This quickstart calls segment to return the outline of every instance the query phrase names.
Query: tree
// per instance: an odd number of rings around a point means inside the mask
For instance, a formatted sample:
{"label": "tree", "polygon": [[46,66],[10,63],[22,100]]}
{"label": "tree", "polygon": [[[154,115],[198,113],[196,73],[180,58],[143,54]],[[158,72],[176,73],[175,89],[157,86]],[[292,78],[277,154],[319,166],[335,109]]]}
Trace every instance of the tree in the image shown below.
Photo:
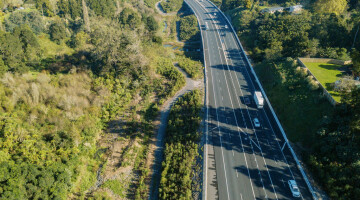
{"label": "tree", "polygon": [[352,60],[353,64],[353,68],[352,68],[355,74],[360,75],[360,52],[358,50],[354,49],[353,48],[351,55]]}
{"label": "tree", "polygon": [[314,6],[315,11],[319,13],[334,13],[338,15],[343,13],[346,9],[347,7],[347,0],[317,0],[317,1]]}
{"label": "tree", "polygon": [[83,15],[83,19],[85,24],[85,30],[88,32],[90,32],[90,22],[89,17],[88,10],[85,0],[82,0]]}
{"label": "tree", "polygon": [[49,0],[36,0],[35,3],[37,9],[41,12],[43,16],[47,16],[50,17],[54,16],[54,9],[51,4]]}
{"label": "tree", "polygon": [[195,15],[188,15],[190,16],[183,17],[180,21],[180,36],[181,40],[187,40],[191,39],[196,35],[199,33],[198,27],[198,23],[196,18]]}
{"label": "tree", "polygon": [[44,22],[41,16],[38,11],[32,11],[28,12],[22,11],[18,11],[10,14],[9,17],[5,18],[5,25],[6,31],[11,32],[12,32],[15,27],[25,24],[27,24],[35,34],[39,34],[44,31]]}
{"label": "tree", "polygon": [[9,70],[16,72],[20,72],[20,73],[24,72],[28,70],[27,68],[22,61],[23,61],[24,55],[23,48],[22,50],[22,45],[18,37],[14,36],[13,34],[2,32],[0,30],[0,56],[1,54],[5,65],[9,68]]}
{"label": "tree", "polygon": [[119,17],[119,21],[122,27],[129,27],[132,29],[134,29],[138,27],[141,23],[141,17],[137,12],[130,8],[124,8],[122,12],[120,13]]}
{"label": "tree", "polygon": [[159,26],[157,22],[153,16],[148,16],[146,19],[146,26],[149,32],[156,32],[158,30]]}
{"label": "tree", "polygon": [[0,77],[9,70],[8,69],[8,68],[5,64],[3,60],[2,56],[0,56]]}
{"label": "tree", "polygon": [[63,39],[65,39],[66,35],[66,29],[64,23],[57,21],[55,21],[55,22],[51,24],[49,28],[50,38],[51,40],[56,42],[56,43],[60,44]]}
{"label": "tree", "polygon": [[88,5],[95,13],[96,14],[100,16],[109,17],[107,18],[113,17],[115,13],[116,5],[114,0],[87,0]]}

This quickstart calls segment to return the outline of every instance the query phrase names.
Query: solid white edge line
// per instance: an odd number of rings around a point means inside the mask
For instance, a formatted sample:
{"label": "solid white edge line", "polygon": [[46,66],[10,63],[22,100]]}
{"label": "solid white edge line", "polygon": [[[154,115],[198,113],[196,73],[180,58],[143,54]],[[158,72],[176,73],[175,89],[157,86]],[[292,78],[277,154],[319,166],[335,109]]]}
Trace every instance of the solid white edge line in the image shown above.
{"label": "solid white edge line", "polygon": [[[249,170],[247,163],[247,160],[245,156],[245,159],[249,176],[249,178],[253,193],[254,197],[255,198],[256,198],[252,184],[251,179],[251,178]],[[239,130],[239,126],[237,122],[237,118],[235,114],[234,109],[231,98],[230,99],[233,109],[233,113],[236,120],[235,121],[237,125],[238,129],[238,133],[240,137],[241,138]],[[254,158],[258,166],[257,160],[252,146],[251,141],[250,143],[251,147],[253,151]],[[266,196],[267,196],[266,193],[265,187],[262,180],[262,177],[260,176],[261,181],[263,186],[263,190],[264,190]],[[225,81],[227,86],[228,92],[229,93],[230,93],[226,78]],[[213,19],[210,17],[213,22],[212,25],[213,26],[216,26]],[[206,9],[200,4],[200,5],[206,12]],[[218,52],[221,60],[222,60],[219,50]],[[217,37],[214,38],[216,38],[215,40],[218,45]],[[224,71],[224,76],[226,77],[225,73]],[[247,128],[246,122],[245,124],[246,128]],[[245,150],[244,152],[244,157],[245,155]],[[218,31],[215,27],[216,31],[217,30],[218,33]],[[258,168],[259,174],[260,172]],[[226,58],[225,61],[227,62]],[[242,141],[241,142],[242,144]]]}
{"label": "solid white edge line", "polygon": [[[307,176],[302,168],[302,167],[295,153],[292,148],[280,123],[266,95],[266,94],[263,89],[260,82],[257,77],[256,74],[251,66],[251,64],[248,59],[244,52],[244,56],[246,59],[253,73],[256,80],[259,84],[261,90],[267,102],[275,120],[278,125],[281,132],[287,144],[300,172],[302,175],[314,200],[316,200],[318,199],[312,187],[310,182],[307,177]],[[236,34],[236,33],[231,23],[219,8],[209,0],[207,1],[214,6],[223,16],[230,26],[233,33],[234,34],[235,34],[237,41],[241,49],[244,51],[244,50],[240,41]],[[265,114],[267,113],[264,110]]]}

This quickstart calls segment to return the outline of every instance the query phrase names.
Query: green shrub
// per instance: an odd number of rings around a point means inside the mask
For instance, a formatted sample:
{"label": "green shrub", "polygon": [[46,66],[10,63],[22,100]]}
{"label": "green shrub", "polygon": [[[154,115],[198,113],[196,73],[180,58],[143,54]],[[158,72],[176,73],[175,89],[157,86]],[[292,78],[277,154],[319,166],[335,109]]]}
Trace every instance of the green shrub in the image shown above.
{"label": "green shrub", "polygon": [[183,0],[165,0],[167,1],[163,1],[162,0],[161,5],[163,9],[166,13],[175,12],[179,11],[183,4]]}
{"label": "green shrub", "polygon": [[176,102],[171,109],[169,116],[167,129],[166,130],[166,143],[164,153],[164,160],[162,164],[162,169],[159,192],[160,190],[160,199],[191,199],[192,192],[191,187],[193,181],[191,178],[193,174],[192,170],[196,163],[196,159],[198,156],[198,143],[201,135],[198,131],[201,122],[200,113],[202,106],[202,100],[200,91],[196,90],[191,92],[187,93]]}
{"label": "green shrub", "polygon": [[198,61],[195,61],[187,57],[183,56],[177,56],[176,59],[178,62],[179,67],[186,71],[190,76],[192,78],[196,79],[201,78],[202,74],[203,74],[202,63]]}
{"label": "green shrub", "polygon": [[183,40],[188,40],[192,39],[193,40],[198,39],[194,37],[196,36],[200,37],[199,36],[200,31],[199,30],[197,19],[195,16],[196,15],[188,15],[190,16],[186,16],[180,19],[180,39]]}

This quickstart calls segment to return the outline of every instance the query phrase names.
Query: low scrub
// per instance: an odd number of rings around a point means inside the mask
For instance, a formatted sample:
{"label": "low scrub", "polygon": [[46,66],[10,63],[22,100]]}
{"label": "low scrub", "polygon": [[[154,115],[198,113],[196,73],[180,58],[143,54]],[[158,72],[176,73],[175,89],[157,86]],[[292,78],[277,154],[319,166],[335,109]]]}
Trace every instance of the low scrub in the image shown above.
{"label": "low scrub", "polygon": [[179,56],[175,59],[177,59],[179,67],[186,71],[190,76],[192,78],[196,79],[201,78],[203,73],[202,70],[202,63],[198,61],[195,61],[187,57],[183,56]]}
{"label": "low scrub", "polygon": [[174,66],[170,59],[163,58],[159,58],[158,62],[157,63],[157,73],[158,73],[166,77],[169,81],[168,85],[168,89],[166,93],[166,96],[171,96],[173,95],[185,85],[185,78]]}

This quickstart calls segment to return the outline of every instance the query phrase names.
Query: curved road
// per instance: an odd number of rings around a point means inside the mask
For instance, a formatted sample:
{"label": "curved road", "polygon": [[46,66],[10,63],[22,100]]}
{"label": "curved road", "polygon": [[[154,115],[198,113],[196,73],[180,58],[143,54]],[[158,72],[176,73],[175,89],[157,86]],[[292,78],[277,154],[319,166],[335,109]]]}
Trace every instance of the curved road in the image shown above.
{"label": "curved road", "polygon": [[[303,178],[287,146],[283,147],[285,142],[281,136],[280,130],[271,113],[268,105],[264,105],[264,109],[257,109],[253,99],[254,91],[260,91],[259,87],[246,61],[244,53],[236,41],[236,35],[229,29],[230,25],[216,8],[206,0],[184,0],[191,7],[198,19],[201,29],[203,41],[204,59],[206,70],[207,116],[207,133],[208,140],[205,150],[204,184],[203,199],[245,200],[252,199],[293,199],[287,183],[288,180],[295,179],[301,191],[301,198],[295,199],[313,199]],[[253,122],[255,116],[259,119],[261,124],[261,128],[255,128]],[[245,104],[244,98],[250,99],[250,104]]]}

